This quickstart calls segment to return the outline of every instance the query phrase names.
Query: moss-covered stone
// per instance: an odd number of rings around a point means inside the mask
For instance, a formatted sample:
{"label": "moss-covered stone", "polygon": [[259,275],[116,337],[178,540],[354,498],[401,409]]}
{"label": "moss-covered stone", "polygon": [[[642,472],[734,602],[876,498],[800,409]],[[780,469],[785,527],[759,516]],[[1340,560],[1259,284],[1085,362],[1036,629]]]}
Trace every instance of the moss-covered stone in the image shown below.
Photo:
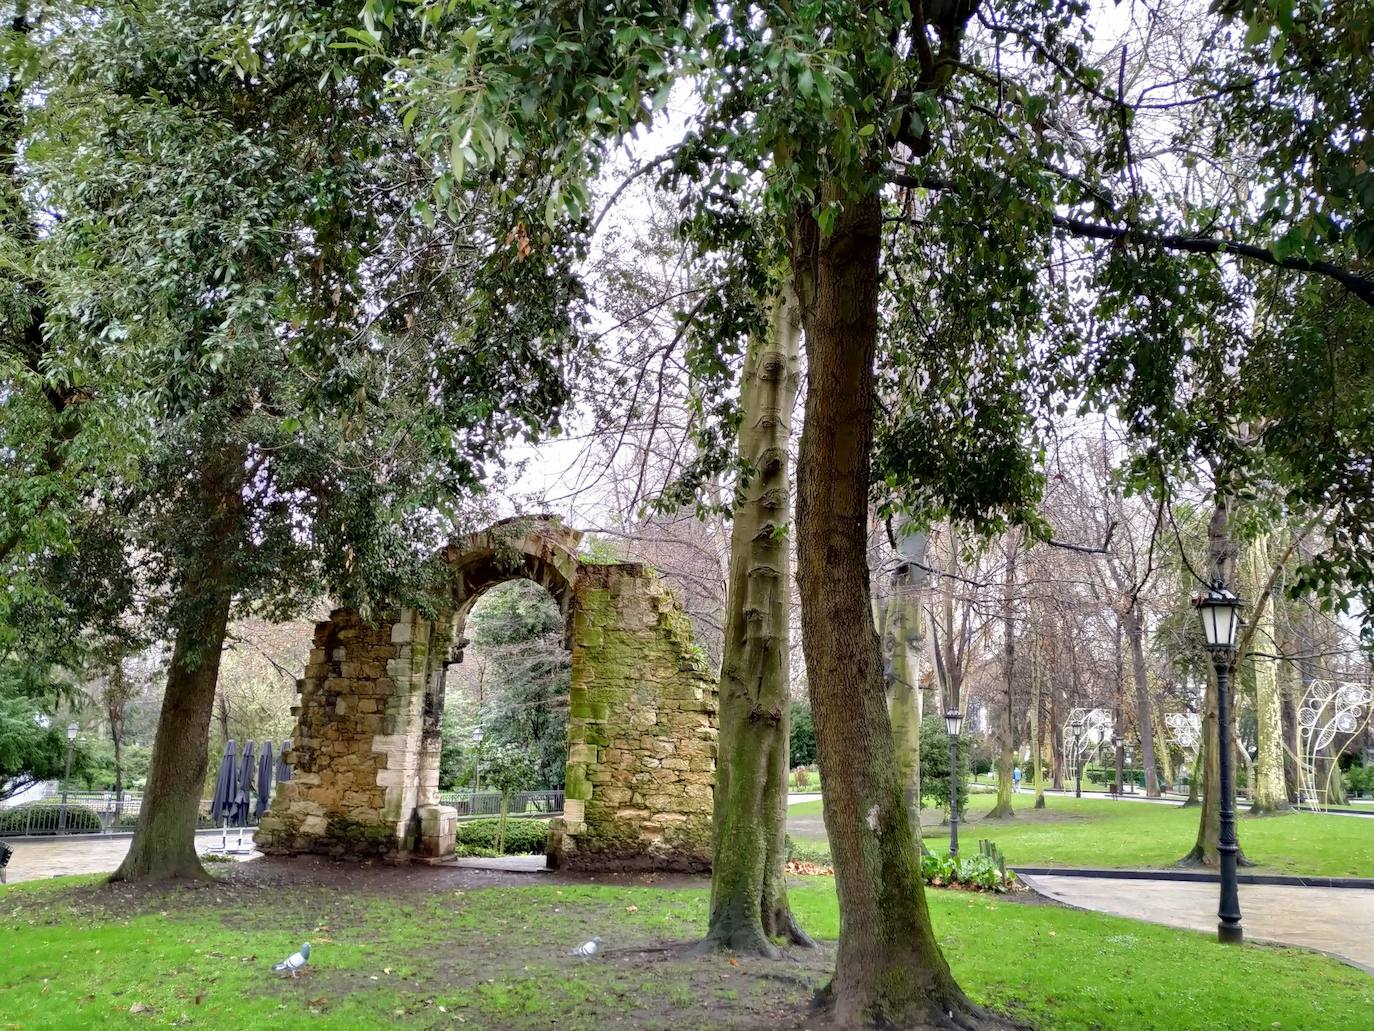
{"label": "moss-covered stone", "polygon": [[553,821],[550,831],[550,862],[581,868],[704,869],[709,862],[711,791],[715,768],[716,684],[679,602],[649,568],[633,563],[588,564],[577,561],[578,533],[549,520],[529,519],[499,525],[446,552],[452,575],[451,612],[427,613],[401,609],[372,624],[346,609],[319,624],[301,690],[293,752],[298,774],[280,788],[257,836],[260,849],[275,853],[313,852],[356,857],[432,851],[445,835],[425,832],[417,813],[431,813],[436,801],[443,669],[472,601],[493,584],[520,575],[545,585],[564,610],[566,642],[572,653],[565,819]]}

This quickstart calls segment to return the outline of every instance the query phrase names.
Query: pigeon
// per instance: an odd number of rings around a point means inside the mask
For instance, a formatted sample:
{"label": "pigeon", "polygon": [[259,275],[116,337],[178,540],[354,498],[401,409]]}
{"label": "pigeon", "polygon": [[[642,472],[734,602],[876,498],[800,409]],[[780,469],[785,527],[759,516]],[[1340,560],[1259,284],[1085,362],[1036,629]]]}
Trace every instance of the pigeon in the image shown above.
{"label": "pigeon", "polygon": [[290,973],[293,978],[306,966],[310,955],[311,948],[308,942],[302,945],[301,949],[273,967],[273,971],[281,973]]}
{"label": "pigeon", "polygon": [[572,956],[589,957],[596,954],[602,941],[599,937],[594,937],[572,950],[567,954]]}

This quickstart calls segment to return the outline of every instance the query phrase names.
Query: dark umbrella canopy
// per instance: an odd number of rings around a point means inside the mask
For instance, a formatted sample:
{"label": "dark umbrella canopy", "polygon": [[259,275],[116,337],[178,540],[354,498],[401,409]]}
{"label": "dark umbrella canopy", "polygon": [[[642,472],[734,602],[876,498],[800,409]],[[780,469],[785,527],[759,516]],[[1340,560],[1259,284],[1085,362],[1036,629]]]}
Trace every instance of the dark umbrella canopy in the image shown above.
{"label": "dark umbrella canopy", "polygon": [[272,742],[263,742],[262,750],[258,764],[256,791],[256,800],[253,812],[256,820],[260,821],[270,805],[271,800],[273,775],[274,771],[273,749]]}
{"label": "dark umbrella canopy", "polygon": [[284,783],[291,780],[292,772],[291,768],[286,759],[286,753],[290,747],[290,741],[283,741],[281,745],[281,749],[278,755],[278,760],[276,772],[276,779],[277,783]]}
{"label": "dark umbrella canopy", "polygon": [[234,822],[241,825],[246,823],[249,815],[251,798],[256,770],[253,741],[245,742],[241,759],[239,776],[235,786],[234,805]]}
{"label": "dark umbrella canopy", "polygon": [[215,791],[211,806],[211,818],[217,820],[228,820],[232,818],[238,768],[236,743],[230,739],[226,744],[218,773]]}

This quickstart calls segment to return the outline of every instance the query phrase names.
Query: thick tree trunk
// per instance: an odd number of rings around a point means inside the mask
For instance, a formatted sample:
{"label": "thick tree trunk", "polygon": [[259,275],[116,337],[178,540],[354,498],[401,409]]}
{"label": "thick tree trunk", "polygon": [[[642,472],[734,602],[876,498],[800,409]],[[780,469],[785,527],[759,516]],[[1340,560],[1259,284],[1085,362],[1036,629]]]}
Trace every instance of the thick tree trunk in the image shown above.
{"label": "thick tree trunk", "polygon": [[[1300,748],[1299,727],[1297,721],[1297,672],[1291,658],[1285,658],[1279,663],[1278,670],[1280,689],[1286,798],[1291,806],[1299,803],[1301,782],[1299,763]],[[1284,634],[1282,654],[1291,655],[1294,651],[1291,631]]]}
{"label": "thick tree trunk", "polygon": [[788,452],[795,401],[799,384],[800,310],[790,286],[776,298],[769,334],[751,341],[744,365],[741,388],[740,455],[753,470],[752,479],[737,493],[732,527],[726,627],[720,685],[719,755],[714,806],[714,844],[711,917],[703,947],[779,956],[771,938],[782,936],[797,944],[812,945],[795,921],[789,908],[784,875],[789,733],[789,659],[790,567],[788,529],[791,492]]}
{"label": "thick tree trunk", "polygon": [[892,647],[889,708],[899,780],[902,786],[913,833],[919,842],[921,783],[920,752],[920,728],[923,706],[920,687],[920,656],[924,647],[924,622],[922,608],[913,588],[906,586],[889,604],[887,627]]}
{"label": "thick tree trunk", "polygon": [[208,877],[195,852],[196,822],[206,777],[209,729],[232,598],[229,553],[242,513],[243,450],[227,445],[205,466],[199,486],[206,516],[187,562],[188,571],[174,604],[177,624],[172,658],[139,816],[130,850],[110,880],[151,882],[180,877],[203,879]]}
{"label": "thick tree trunk", "polygon": [[867,532],[870,447],[873,429],[873,367],[876,345],[881,209],[877,196],[853,198],[825,189],[817,203],[843,205],[827,238],[809,213],[800,216],[794,238],[793,268],[802,302],[808,363],[806,409],[798,473],[797,526],[803,641],[824,792],[824,818],[832,850],[841,920],[834,978],[822,993],[838,1026],[973,1028],[996,1025],[958,987],[934,937],[896,764],[878,639],[872,621]]}
{"label": "thick tree trunk", "polygon": [[[1050,709],[1049,730],[1051,750],[1052,780],[1052,788],[1056,791],[1064,791],[1065,763],[1060,721],[1060,691],[1051,680],[1050,690]],[[1051,666],[1052,674],[1055,666]]]}
{"label": "thick tree trunk", "polygon": [[1004,568],[1002,690],[996,709],[996,740],[999,748],[997,763],[998,782],[996,802],[985,818],[990,819],[1012,818],[1015,814],[1012,803],[1014,751],[1014,721],[1013,717],[1015,641],[1011,609],[1014,597],[1016,572],[1016,556],[1019,540],[1014,535],[1007,541],[1008,553]]}
{"label": "thick tree trunk", "polygon": [[1138,608],[1132,605],[1122,616],[1130,654],[1137,712],[1137,723],[1141,746],[1141,761],[1144,772],[1146,796],[1159,798],[1160,790],[1156,762],[1156,748],[1151,700],[1149,693],[1148,676],[1143,647],[1143,629]]}
{"label": "thick tree trunk", "polygon": [[1041,642],[1037,640],[1032,644],[1031,657],[1031,694],[1029,720],[1029,730],[1032,746],[1032,759],[1035,797],[1033,809],[1045,809],[1043,766],[1043,757],[1041,725],[1043,662]]}
{"label": "thick tree trunk", "polygon": [[1200,805],[1200,786],[1202,771],[1202,754],[1201,745],[1199,745],[1199,751],[1191,765],[1189,780],[1189,793],[1181,807],[1196,807]]}
{"label": "thick tree trunk", "polygon": [[[1220,809],[1221,805],[1217,682],[1209,659],[1202,715],[1200,769],[1201,791],[1201,808],[1198,832],[1194,847],[1178,863],[1184,866],[1219,866]],[[1210,571],[1213,578],[1234,588],[1236,569],[1236,547],[1230,535],[1231,499],[1219,489],[1208,530]],[[1237,855],[1237,863],[1246,864],[1243,852]],[[1234,691],[1234,672],[1230,680]]]}
{"label": "thick tree trunk", "polygon": [[[1280,812],[1289,809],[1284,772],[1282,702],[1279,675],[1273,598],[1260,608],[1261,598],[1256,594],[1251,601],[1255,612],[1249,659],[1254,674],[1257,754],[1251,786],[1251,816]],[[1248,548],[1248,580],[1254,592],[1261,591],[1270,578],[1270,556],[1267,537],[1259,537]]]}
{"label": "thick tree trunk", "polygon": [[1157,742],[1156,751],[1162,774],[1163,784],[1176,789],[1177,785],[1169,740],[1159,712],[1152,707],[1151,717],[1154,740]]}

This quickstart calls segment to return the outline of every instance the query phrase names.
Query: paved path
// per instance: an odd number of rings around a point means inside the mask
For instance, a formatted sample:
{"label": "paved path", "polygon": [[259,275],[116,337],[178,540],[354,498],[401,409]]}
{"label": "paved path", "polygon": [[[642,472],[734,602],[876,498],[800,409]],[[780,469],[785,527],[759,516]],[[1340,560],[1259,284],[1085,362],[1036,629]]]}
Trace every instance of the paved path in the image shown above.
{"label": "paved path", "polygon": [[[132,839],[128,836],[93,835],[87,838],[68,838],[58,841],[35,838],[6,838],[14,851],[6,872],[9,883],[63,875],[113,872],[127,853]],[[196,840],[197,850],[202,853],[220,845],[220,832],[198,832]],[[229,837],[230,848],[236,844],[236,837],[232,832]],[[245,845],[251,845],[251,834],[244,834]],[[252,853],[234,858],[247,859],[259,853]]]}
{"label": "paved path", "polygon": [[[1250,938],[1313,949],[1336,955],[1374,975],[1374,890],[1253,885],[1239,885],[1244,932]],[[1214,883],[1178,882],[1111,878],[1023,875],[1020,879],[1042,894],[1068,905],[1193,930],[1216,932],[1219,887]]]}

